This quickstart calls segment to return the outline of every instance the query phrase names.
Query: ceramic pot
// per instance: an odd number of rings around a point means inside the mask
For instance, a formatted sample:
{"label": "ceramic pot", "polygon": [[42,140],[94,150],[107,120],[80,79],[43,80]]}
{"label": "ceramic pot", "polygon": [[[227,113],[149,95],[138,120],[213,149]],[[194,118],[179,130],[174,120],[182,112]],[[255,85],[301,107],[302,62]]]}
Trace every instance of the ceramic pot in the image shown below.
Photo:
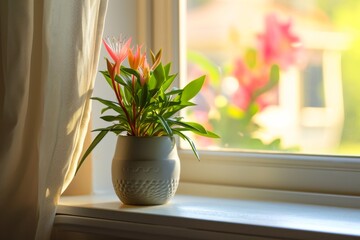
{"label": "ceramic pot", "polygon": [[157,205],[166,203],[173,197],[178,187],[180,171],[180,163],[174,138],[166,136],[158,137],[146,137],[118,136],[116,148],[112,164],[112,180],[114,189],[118,197],[124,204],[137,205]]}

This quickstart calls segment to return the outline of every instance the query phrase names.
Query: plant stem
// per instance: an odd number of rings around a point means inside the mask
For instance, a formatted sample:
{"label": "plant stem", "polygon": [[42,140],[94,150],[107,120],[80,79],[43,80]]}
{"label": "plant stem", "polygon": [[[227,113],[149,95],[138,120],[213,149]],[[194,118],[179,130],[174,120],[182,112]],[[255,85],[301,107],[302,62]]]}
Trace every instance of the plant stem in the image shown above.
{"label": "plant stem", "polygon": [[[124,112],[129,123],[132,123],[130,117],[124,105],[120,90],[120,86],[115,82],[115,77],[116,76],[112,77],[111,78],[115,93],[116,96],[120,106]],[[132,124],[130,124],[130,127],[133,135],[135,135],[135,132],[133,127]]]}
{"label": "plant stem", "polygon": [[143,132],[145,135],[146,133],[154,123],[150,123],[145,129]]}

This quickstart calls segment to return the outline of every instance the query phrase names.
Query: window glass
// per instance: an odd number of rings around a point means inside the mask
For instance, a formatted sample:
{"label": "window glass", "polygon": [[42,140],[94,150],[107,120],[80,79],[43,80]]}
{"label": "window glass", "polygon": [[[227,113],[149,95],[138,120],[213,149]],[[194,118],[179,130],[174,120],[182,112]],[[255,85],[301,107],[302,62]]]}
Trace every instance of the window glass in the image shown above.
{"label": "window glass", "polygon": [[[360,70],[358,66],[360,62],[360,0],[259,0],[255,1],[241,0],[186,0],[181,18],[184,27],[181,34],[185,34],[186,41],[181,50],[186,52],[186,73],[182,83],[186,85],[186,80],[193,79],[205,73],[207,77],[200,95],[195,99],[197,106],[185,113],[186,117],[200,122],[222,137],[218,140],[192,136],[200,149],[219,149],[292,152],[319,154],[336,154],[357,155],[360,151]],[[185,142],[182,147],[187,147]]]}

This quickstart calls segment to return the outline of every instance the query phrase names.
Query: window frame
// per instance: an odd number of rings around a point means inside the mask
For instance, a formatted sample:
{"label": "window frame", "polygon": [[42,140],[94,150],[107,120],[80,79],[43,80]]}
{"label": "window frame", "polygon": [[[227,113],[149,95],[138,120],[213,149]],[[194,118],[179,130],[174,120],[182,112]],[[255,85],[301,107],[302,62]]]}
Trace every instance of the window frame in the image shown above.
{"label": "window frame", "polygon": [[[360,196],[360,158],[356,156],[341,156],[279,153],[216,151],[200,151],[201,161],[197,161],[190,150],[179,149],[178,151],[182,166],[181,181],[188,183],[202,183],[219,185],[294,191]],[[180,32],[184,26],[179,17],[185,10],[184,0],[154,0],[148,1],[138,0],[138,10],[142,18],[139,19],[139,31],[144,31],[144,26],[149,26],[148,20],[151,19],[150,30],[147,34],[147,38],[139,34],[139,41],[144,42],[154,50],[162,48],[165,55],[163,60],[172,62],[174,72],[183,73],[185,69],[185,53],[181,53],[180,49],[185,43],[186,36]]]}

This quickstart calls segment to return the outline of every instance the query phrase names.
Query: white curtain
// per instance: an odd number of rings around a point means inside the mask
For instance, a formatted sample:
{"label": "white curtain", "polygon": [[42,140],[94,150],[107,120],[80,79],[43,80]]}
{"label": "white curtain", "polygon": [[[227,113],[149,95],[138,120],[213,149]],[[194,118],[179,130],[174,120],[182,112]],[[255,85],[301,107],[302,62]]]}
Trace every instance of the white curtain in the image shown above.
{"label": "white curtain", "polygon": [[62,191],[72,179],[82,148],[90,116],[91,105],[89,99],[91,95],[97,69],[102,34],[107,4],[107,0],[0,0],[0,7],[0,239],[49,239],[58,200]]}

